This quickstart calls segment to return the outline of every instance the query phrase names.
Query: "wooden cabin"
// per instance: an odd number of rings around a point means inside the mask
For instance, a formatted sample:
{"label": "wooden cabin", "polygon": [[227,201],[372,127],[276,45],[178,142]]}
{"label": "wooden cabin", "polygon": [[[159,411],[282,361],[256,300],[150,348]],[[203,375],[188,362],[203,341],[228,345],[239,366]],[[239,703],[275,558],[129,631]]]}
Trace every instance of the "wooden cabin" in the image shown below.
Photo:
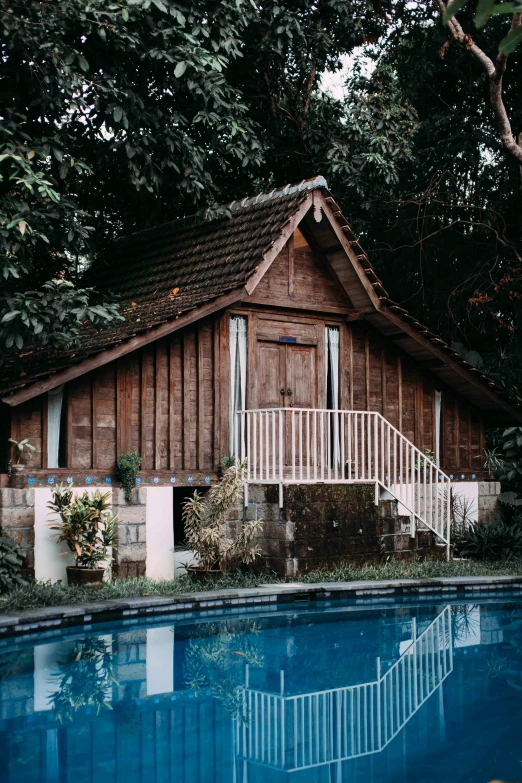
{"label": "wooden cabin", "polygon": [[[79,346],[62,351],[41,348],[25,351],[21,358],[7,357],[0,368],[1,424],[4,472],[8,461],[7,438],[29,439],[36,448],[35,456],[10,482],[35,489],[66,479],[79,486],[113,483],[118,455],[137,450],[141,456],[140,486],[178,488],[213,484],[222,458],[234,454],[248,459],[248,484],[373,483],[399,501],[447,543],[440,519],[433,520],[433,487],[447,481],[484,482],[485,428],[522,421],[522,409],[476,367],[468,365],[455,351],[390,300],[323,180],[319,178],[235,202],[211,217],[199,214],[118,240],[90,269],[86,283],[119,296],[124,319],[101,331],[85,327]],[[408,483],[412,496],[396,487]],[[423,475],[423,488],[410,489]]]}

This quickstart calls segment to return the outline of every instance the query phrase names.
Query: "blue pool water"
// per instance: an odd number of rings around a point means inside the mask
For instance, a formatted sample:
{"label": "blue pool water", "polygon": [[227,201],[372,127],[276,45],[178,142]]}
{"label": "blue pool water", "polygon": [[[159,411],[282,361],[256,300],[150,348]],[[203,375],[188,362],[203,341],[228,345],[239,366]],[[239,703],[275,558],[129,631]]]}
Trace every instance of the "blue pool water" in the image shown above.
{"label": "blue pool water", "polygon": [[522,602],[506,598],[477,599],[477,604],[425,604],[409,600],[388,605],[321,604],[226,615],[96,627],[92,632],[56,633],[38,641],[4,641],[0,647],[0,781],[12,783],[290,783],[485,783],[492,780],[522,780]]}

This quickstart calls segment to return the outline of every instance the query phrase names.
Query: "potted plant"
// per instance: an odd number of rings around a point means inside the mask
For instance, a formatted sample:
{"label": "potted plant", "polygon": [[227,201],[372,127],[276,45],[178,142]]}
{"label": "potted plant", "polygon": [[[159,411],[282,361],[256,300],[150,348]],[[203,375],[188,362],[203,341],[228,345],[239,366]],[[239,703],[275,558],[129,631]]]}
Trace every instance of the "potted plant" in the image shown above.
{"label": "potted plant", "polygon": [[246,462],[234,461],[234,464],[225,470],[222,477],[205,497],[196,490],[193,496],[184,501],[183,518],[187,545],[195,554],[198,565],[186,567],[188,571],[197,578],[221,573],[226,565],[232,565],[242,563],[248,564],[254,562],[259,554],[259,549],[254,543],[255,536],[262,530],[262,519],[244,524],[236,536],[229,539],[226,529],[226,515],[231,506],[235,504],[241,495],[246,467]]}
{"label": "potted plant", "polygon": [[76,712],[83,707],[88,707],[95,710],[97,716],[102,709],[112,709],[108,700],[113,682],[117,684],[112,652],[106,641],[100,637],[90,637],[75,641],[74,647],[65,660],[58,663],[58,671],[53,675],[58,681],[58,689],[50,696],[50,704],[57,720],[61,723],[71,720]]}
{"label": "potted plant", "polygon": [[49,525],[51,529],[59,531],[50,537],[57,538],[58,542],[65,542],[75,558],[75,566],[67,568],[68,584],[100,584],[106,569],[99,565],[107,560],[109,547],[114,546],[117,537],[116,524],[117,517],[110,512],[109,491],[103,494],[98,490],[91,496],[87,490],[81,496],[73,494],[72,484],[66,487],[60,484],[52,491],[52,501],[47,505],[51,512],[58,515],[59,520]]}
{"label": "potted plant", "polygon": [[36,447],[29,443],[30,438],[25,438],[20,441],[16,441],[12,437],[7,440],[14,446],[13,450],[15,454],[15,461],[10,463],[9,468],[11,473],[17,473],[23,470],[24,466],[21,462],[23,455],[26,454],[28,460],[32,460],[34,451],[36,453]]}

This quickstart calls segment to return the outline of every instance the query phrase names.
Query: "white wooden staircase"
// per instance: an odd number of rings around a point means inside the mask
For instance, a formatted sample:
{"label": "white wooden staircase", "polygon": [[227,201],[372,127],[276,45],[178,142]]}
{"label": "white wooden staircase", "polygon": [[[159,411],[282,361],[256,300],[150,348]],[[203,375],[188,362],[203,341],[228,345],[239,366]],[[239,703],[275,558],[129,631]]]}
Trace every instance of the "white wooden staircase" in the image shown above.
{"label": "white wooden staircase", "polygon": [[445,544],[448,560],[450,549],[450,478],[428,457],[424,454],[378,412],[297,408],[274,408],[237,411],[235,431],[235,453],[247,462],[245,503],[248,503],[248,484],[279,484],[281,504],[284,484],[342,483],[351,484],[369,483],[375,485],[376,499],[395,499],[399,504],[399,513],[410,516],[411,522],[410,534],[414,537],[417,526],[429,529]]}

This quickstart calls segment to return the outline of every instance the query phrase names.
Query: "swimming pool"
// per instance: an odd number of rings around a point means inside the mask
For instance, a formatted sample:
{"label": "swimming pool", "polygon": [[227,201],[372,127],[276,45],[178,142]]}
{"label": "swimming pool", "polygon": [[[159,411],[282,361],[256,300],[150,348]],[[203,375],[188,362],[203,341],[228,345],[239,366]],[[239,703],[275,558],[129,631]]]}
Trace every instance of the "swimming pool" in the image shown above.
{"label": "swimming pool", "polygon": [[0,781],[11,783],[139,783],[306,783],[377,782],[445,783],[465,781],[516,780],[522,777],[522,601],[497,597],[464,604],[424,603],[411,599],[361,607],[349,602],[227,613],[204,617],[98,626],[93,632],[54,632],[42,640],[4,641],[0,649]]}

